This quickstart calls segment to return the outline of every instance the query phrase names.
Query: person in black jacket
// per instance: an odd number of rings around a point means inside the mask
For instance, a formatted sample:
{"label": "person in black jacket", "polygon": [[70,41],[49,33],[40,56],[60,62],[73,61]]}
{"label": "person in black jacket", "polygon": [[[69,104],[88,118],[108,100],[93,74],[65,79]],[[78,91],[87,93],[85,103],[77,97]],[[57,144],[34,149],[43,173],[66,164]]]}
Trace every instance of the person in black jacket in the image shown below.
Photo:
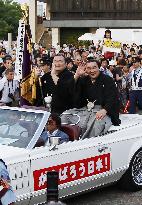
{"label": "person in black jacket", "polygon": [[[97,104],[101,106],[101,109],[96,112],[96,119],[101,121],[104,117],[108,116],[112,119],[111,120],[114,125],[118,125],[120,124],[119,115],[119,104],[117,88],[116,89],[115,83],[111,77],[105,75],[99,71],[99,64],[96,60],[91,60],[86,63],[86,67],[78,67],[77,71],[74,77],[75,77],[76,83],[76,91],[75,104],[77,108],[81,108],[85,106],[90,102],[93,104],[94,102],[94,108]],[[87,73],[86,77],[83,75]]]}
{"label": "person in black jacket", "polygon": [[[111,125],[119,125],[121,121],[119,119],[119,104],[117,88],[116,88],[114,80],[110,77],[100,72],[99,68],[99,64],[96,60],[91,60],[86,63],[86,65],[82,64],[83,65],[78,66],[77,70],[74,76],[75,82],[75,91],[74,104],[74,108],[64,112],[62,115],[62,122],[71,123],[77,123],[77,120],[75,116],[78,116],[79,121],[78,124],[81,129],[81,139],[95,137],[107,133]],[[68,114],[71,113],[72,115]]]}
{"label": "person in black jacket", "polygon": [[56,55],[53,60],[53,62],[51,72],[44,74],[45,75],[41,78],[43,95],[45,98],[48,94],[48,96],[52,96],[51,108],[51,112],[55,112],[59,114],[60,114],[64,111],[73,107],[73,103],[74,85],[74,77],[72,73],[66,68],[66,65],[64,56],[60,55]]}

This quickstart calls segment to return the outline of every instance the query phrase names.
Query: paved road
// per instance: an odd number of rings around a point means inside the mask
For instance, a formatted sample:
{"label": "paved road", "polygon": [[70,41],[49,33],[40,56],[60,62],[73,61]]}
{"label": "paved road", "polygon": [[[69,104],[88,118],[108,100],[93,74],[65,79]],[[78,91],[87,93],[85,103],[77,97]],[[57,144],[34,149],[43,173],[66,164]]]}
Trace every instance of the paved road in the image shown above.
{"label": "paved road", "polygon": [[120,190],[117,186],[112,186],[110,187],[104,188],[93,192],[78,196],[68,200],[64,201],[67,205],[142,205],[142,191],[134,192],[128,192]]}

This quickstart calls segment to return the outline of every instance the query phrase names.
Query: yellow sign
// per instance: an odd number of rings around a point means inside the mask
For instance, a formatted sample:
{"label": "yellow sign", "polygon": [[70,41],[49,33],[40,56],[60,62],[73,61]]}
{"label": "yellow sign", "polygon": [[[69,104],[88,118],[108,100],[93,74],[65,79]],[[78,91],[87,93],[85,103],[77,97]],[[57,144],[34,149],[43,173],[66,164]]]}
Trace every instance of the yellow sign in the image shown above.
{"label": "yellow sign", "polygon": [[113,41],[110,39],[104,41],[104,46],[114,48],[121,48],[122,47],[121,42],[115,41]]}

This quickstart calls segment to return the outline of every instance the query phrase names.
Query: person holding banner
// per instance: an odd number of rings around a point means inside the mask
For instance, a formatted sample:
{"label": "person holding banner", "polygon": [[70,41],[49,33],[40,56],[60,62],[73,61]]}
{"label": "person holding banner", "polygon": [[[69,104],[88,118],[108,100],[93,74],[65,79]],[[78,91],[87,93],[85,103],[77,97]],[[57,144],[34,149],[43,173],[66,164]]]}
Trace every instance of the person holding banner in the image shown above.
{"label": "person holding banner", "polygon": [[121,49],[122,46],[120,42],[116,41],[112,41],[111,32],[110,30],[106,30],[105,33],[103,43],[103,51],[102,49],[103,54],[106,59],[110,59],[110,61],[113,57],[114,59],[114,54],[116,53],[120,53]]}
{"label": "person holding banner", "polygon": [[[104,44],[105,46],[105,41],[113,39],[111,37],[111,31],[110,30],[106,30],[105,33],[104,38],[103,42],[104,40]],[[114,52],[113,52],[108,51],[104,52],[104,57],[107,59],[112,59],[113,56],[114,58]]]}

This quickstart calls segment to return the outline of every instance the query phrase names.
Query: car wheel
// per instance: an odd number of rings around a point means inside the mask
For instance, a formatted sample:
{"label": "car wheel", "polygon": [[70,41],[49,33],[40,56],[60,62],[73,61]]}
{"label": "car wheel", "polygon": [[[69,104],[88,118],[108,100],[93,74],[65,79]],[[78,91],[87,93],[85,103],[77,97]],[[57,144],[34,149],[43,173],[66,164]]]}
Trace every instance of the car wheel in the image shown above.
{"label": "car wheel", "polygon": [[129,190],[133,191],[137,191],[141,189],[142,189],[142,149],[139,149],[135,154],[132,159],[130,164],[129,168],[123,176],[121,180],[120,179],[121,183],[121,187],[126,189]]}

